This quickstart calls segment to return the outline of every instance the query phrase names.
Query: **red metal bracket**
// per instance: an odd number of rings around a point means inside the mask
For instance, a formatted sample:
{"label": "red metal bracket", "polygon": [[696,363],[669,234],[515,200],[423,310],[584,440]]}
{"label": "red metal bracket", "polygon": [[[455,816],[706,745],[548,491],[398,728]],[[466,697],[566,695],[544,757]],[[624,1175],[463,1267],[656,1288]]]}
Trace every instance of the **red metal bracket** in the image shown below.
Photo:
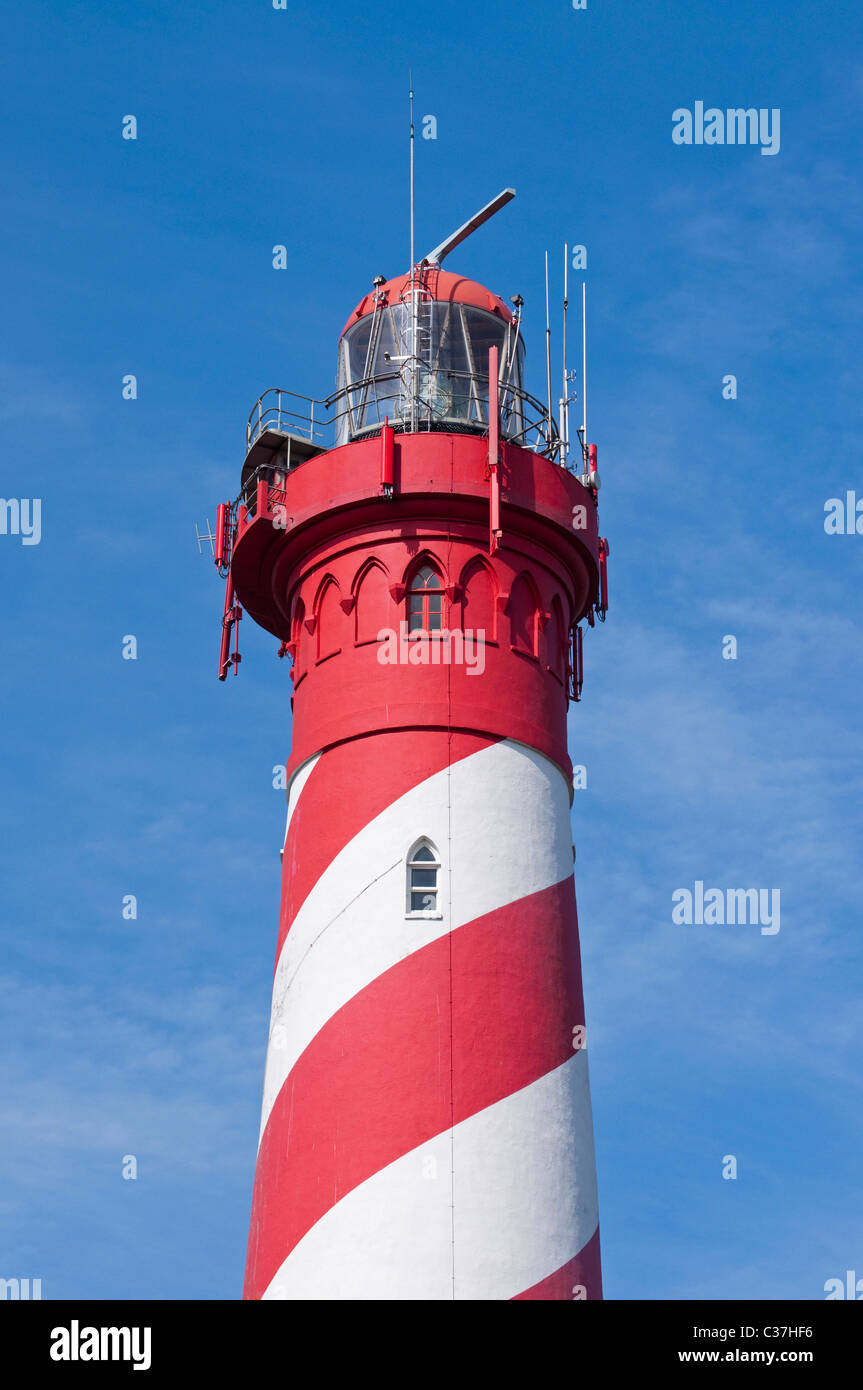
{"label": "red metal bracket", "polygon": [[213,558],[217,568],[222,571],[229,565],[232,547],[231,504],[227,502],[218,505]]}
{"label": "red metal bracket", "polygon": [[499,372],[497,345],[489,348],[489,408],[488,472],[490,496],[489,533],[489,554],[494,555],[499,546],[502,535],[500,515],[500,488],[499,467],[500,433]]}
{"label": "red metal bracket", "polygon": [[568,694],[571,701],[578,702],[581,698],[583,683],[583,656],[582,633],[580,626],[576,626],[570,632],[570,650],[568,666],[568,675],[569,679]]}
{"label": "red metal bracket", "polygon": [[[238,647],[238,637],[239,623],[243,616],[241,606],[236,603],[232,579],[230,572],[226,581],[226,587],[219,661],[219,680],[224,681],[232,665],[236,675],[241,658]],[[234,639],[234,652],[230,651],[232,628]]]}
{"label": "red metal bracket", "polygon": [[[224,682],[230,668],[237,674],[241,657],[238,647],[238,625],[243,616],[241,607],[236,601],[230,568],[237,531],[237,524],[230,501],[218,505],[216,531],[214,542],[214,563],[226,579],[220,646],[218,679]],[[234,651],[230,651],[232,630],[234,639]]]}
{"label": "red metal bracket", "polygon": [[392,500],[394,493],[394,429],[389,425],[388,416],[385,420],[381,434],[381,494],[388,500]]}
{"label": "red metal bracket", "polygon": [[607,560],[610,552],[608,541],[603,538],[599,538],[599,596],[597,606],[597,611],[601,621],[604,621],[608,608]]}

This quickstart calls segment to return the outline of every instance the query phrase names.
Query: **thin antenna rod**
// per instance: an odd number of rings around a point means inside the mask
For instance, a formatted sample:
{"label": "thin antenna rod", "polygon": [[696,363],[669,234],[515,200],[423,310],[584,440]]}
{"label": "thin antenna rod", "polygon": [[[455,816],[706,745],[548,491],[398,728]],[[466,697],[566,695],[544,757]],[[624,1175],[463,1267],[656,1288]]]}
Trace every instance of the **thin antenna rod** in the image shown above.
{"label": "thin antenna rod", "polygon": [[415,164],[414,160],[415,145],[412,72],[409,68],[410,138],[410,292],[411,336],[409,378],[409,406],[411,431],[417,431],[417,346],[418,332],[417,309],[417,287],[415,281]]}
{"label": "thin antenna rod", "polygon": [[582,383],[583,415],[583,438],[582,443],[586,462],[588,445],[587,434],[587,383],[586,379],[587,365],[586,322],[586,282],[583,282],[582,290],[583,312],[583,360]]}
{"label": "thin antenna rod", "polygon": [[412,81],[412,72],[409,68],[409,94],[410,116],[410,262],[412,274],[415,259],[414,228],[415,177],[414,168],[415,141],[413,104],[414,96]]}
{"label": "thin antenna rod", "polygon": [[561,416],[562,453],[561,462],[565,467],[569,450],[568,420],[569,414],[567,367],[567,320],[568,298],[568,246],[565,242],[564,249],[564,276],[563,321],[562,369],[562,407]]}
{"label": "thin antenna rod", "polygon": [[551,363],[550,340],[551,333],[550,326],[549,303],[548,251],[545,252],[545,287],[546,309],[546,339],[548,418],[548,426],[547,443],[551,443]]}

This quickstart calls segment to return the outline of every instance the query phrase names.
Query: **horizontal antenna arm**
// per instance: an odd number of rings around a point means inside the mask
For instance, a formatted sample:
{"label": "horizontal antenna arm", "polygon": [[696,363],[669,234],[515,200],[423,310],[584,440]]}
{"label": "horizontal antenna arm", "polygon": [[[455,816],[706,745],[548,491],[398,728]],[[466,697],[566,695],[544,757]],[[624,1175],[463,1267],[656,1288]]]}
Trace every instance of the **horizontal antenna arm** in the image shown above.
{"label": "horizontal antenna arm", "polygon": [[440,265],[446,256],[470,235],[493,216],[498,211],[515,197],[515,190],[507,187],[457,230],[441,243],[424,259],[429,264]]}

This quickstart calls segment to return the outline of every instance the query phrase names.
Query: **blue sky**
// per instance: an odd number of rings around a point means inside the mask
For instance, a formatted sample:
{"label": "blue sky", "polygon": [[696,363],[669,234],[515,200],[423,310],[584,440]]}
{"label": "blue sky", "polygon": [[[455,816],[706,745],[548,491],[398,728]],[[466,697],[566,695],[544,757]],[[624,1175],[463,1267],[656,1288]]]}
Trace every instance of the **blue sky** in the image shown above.
{"label": "blue sky", "polygon": [[[591,327],[590,433],[600,446],[602,531],[611,539],[609,623],[585,641],[585,699],[571,714],[572,758],[589,769],[573,811],[607,1291],[609,1298],[823,1298],[824,1280],[863,1268],[860,1191],[861,919],[861,537],[824,534],[824,502],[863,485],[859,380],[861,13],[853,3],[607,4],[574,13],[568,0],[412,6],[253,2],[27,5],[5,7],[0,62],[3,341],[0,345],[2,496],[43,498],[42,543],[0,535],[4,589],[0,1151],[0,1277],[42,1277],[44,1297],[237,1298],[241,1288],[275,945],[284,800],[271,775],[290,747],[289,684],[273,640],[244,621],[240,678],[215,681],[222,589],[193,532],[239,484],[244,418],[271,384],[319,397],[332,390],[337,332],[374,275],[408,268],[406,70],[412,64],[418,113],[437,116],[438,140],[417,142],[417,251],[422,254],[506,184],[519,197],[450,260],[501,294],[524,294],[529,386],[543,391],[543,251],[558,265],[564,240],[587,245]],[[671,111],[695,104],[781,109],[781,150],[673,145]],[[694,884],[781,889],[781,930],[673,925],[670,895]],[[138,1156],[138,1181],[121,1180],[122,1155]],[[138,661],[120,659],[126,633],[138,636]],[[120,398],[124,374],[138,376],[138,400]],[[137,115],[138,141],[120,139],[125,114]],[[737,635],[738,660],[721,659],[723,635]],[[721,1180],[724,1154],[737,1155],[738,1179]],[[138,895],[138,920],[121,919],[126,893]],[[272,270],[274,244],[288,247],[288,270]],[[725,374],[738,376],[738,400],[722,400]]]}

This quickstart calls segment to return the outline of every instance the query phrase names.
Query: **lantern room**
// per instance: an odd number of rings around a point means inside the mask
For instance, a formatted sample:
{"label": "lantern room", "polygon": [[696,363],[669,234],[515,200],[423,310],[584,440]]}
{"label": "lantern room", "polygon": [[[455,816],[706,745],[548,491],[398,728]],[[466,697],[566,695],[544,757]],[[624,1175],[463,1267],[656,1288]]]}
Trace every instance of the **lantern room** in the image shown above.
{"label": "lantern room", "polygon": [[489,348],[497,347],[502,435],[514,439],[525,430],[523,378],[524,346],[519,319],[500,298],[476,282],[422,263],[413,272],[386,282],[379,278],[373,291],[360,302],[342,332],[338,352],[336,444],[345,444],[380,430],[385,418],[398,429],[482,433],[488,430]]}

